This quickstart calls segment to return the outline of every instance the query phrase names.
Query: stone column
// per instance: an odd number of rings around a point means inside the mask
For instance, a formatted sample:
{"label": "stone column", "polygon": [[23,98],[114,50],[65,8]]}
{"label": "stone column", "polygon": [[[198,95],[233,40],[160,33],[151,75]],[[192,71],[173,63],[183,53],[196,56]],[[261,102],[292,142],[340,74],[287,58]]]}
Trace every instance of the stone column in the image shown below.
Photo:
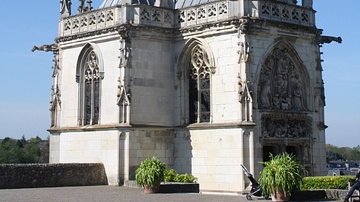
{"label": "stone column", "polygon": [[129,180],[129,132],[121,132],[119,139],[119,176],[120,184],[127,183]]}
{"label": "stone column", "polygon": [[[241,131],[240,138],[240,155],[239,153],[240,160],[240,164],[244,165],[244,134],[246,133],[242,132]],[[245,188],[245,179],[243,174],[241,178],[240,190],[245,190],[246,186]]]}
{"label": "stone column", "polygon": [[250,167],[250,171],[253,175],[255,172],[255,157],[254,152],[255,154],[254,147],[254,136],[253,131],[249,131],[249,159]]}

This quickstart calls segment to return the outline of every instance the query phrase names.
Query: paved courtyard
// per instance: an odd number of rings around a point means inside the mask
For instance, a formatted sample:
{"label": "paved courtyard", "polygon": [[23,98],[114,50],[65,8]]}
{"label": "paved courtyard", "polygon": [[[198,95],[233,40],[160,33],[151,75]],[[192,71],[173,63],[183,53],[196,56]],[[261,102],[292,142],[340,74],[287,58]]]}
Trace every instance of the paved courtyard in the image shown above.
{"label": "paved courtyard", "polygon": [[[156,202],[220,202],[224,201],[229,202],[236,202],[247,201],[246,197],[242,195],[230,195],[208,194],[185,193],[161,194],[144,194],[142,189],[138,188],[121,187],[113,186],[84,186],[82,187],[66,187],[44,188],[9,189],[0,189],[0,201],[3,202],[101,202]],[[270,200],[266,200],[255,196],[252,201],[272,201]]]}
{"label": "paved courtyard", "polygon": [[[85,186],[83,187],[67,187],[45,188],[8,189],[0,189],[0,201],[5,202],[100,202],[98,201],[107,202],[144,202],[142,201],[151,202],[218,202],[222,201],[231,202],[247,201],[245,196],[233,195],[198,194],[194,193],[185,193],[177,194],[179,193],[165,194],[144,194],[142,189],[125,187],[107,186]],[[254,200],[264,200],[260,198],[254,198]]]}

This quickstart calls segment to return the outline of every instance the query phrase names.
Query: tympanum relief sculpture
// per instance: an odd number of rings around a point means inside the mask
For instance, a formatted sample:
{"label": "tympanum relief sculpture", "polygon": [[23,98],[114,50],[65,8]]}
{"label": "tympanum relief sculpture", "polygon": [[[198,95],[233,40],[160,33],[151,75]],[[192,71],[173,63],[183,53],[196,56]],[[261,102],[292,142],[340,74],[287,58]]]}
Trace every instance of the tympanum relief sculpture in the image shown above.
{"label": "tympanum relief sculpture", "polygon": [[306,94],[304,86],[304,82],[298,67],[296,67],[294,62],[289,54],[288,49],[284,48],[276,48],[267,58],[264,63],[261,70],[259,84],[259,94],[258,105],[259,109],[270,110],[286,110],[299,111],[306,110],[306,102],[305,97]]}
{"label": "tympanum relief sculpture", "polygon": [[258,108],[263,111],[261,123],[261,128],[262,138],[281,138],[285,139],[292,138],[310,138],[312,134],[312,127],[311,118],[307,115],[303,113],[307,111],[305,78],[298,64],[287,48],[281,46],[274,49],[266,59],[262,67],[259,80],[258,103]]}

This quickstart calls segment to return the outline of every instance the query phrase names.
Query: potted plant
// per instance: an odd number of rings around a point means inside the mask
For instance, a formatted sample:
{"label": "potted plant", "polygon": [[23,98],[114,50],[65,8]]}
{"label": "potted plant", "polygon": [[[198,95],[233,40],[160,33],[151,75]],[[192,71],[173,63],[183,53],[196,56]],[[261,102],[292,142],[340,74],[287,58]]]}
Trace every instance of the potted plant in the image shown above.
{"label": "potted plant", "polygon": [[274,156],[270,153],[270,160],[266,162],[262,162],[265,166],[260,173],[259,180],[261,185],[262,191],[264,195],[272,195],[272,201],[288,201],[290,197],[292,190],[299,189],[302,181],[303,175],[303,167],[298,163],[293,155],[287,153],[284,153]]}
{"label": "potted plant", "polygon": [[137,185],[144,187],[144,193],[155,193],[159,191],[160,187],[160,183],[164,178],[164,173],[166,169],[166,167],[158,158],[154,157],[150,158],[148,158],[141,162],[140,166],[138,167],[136,171],[135,178]]}

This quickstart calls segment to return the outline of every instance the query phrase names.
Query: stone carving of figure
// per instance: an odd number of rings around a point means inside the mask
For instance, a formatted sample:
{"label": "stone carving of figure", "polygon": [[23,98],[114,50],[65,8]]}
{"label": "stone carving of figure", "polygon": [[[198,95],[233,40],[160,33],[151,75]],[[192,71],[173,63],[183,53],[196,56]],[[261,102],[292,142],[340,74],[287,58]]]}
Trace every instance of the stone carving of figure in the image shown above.
{"label": "stone carving of figure", "polygon": [[122,47],[120,49],[120,66],[123,67],[127,67],[128,65],[129,58],[131,49],[124,40],[122,43]]}
{"label": "stone carving of figure", "polygon": [[84,2],[86,0],[80,0],[79,3],[80,3],[78,9],[78,13],[83,13],[85,11]]}
{"label": "stone carving of figure", "polygon": [[279,95],[277,94],[275,94],[273,98],[273,107],[276,109],[280,109],[280,102]]}
{"label": "stone carving of figure", "polygon": [[295,110],[299,110],[303,109],[302,92],[303,94],[302,89],[301,82],[299,82],[293,92],[293,107]]}
{"label": "stone carving of figure", "polygon": [[60,11],[61,17],[66,17],[71,15],[71,0],[60,0]]}
{"label": "stone carving of figure", "polygon": [[238,63],[242,62],[240,61],[248,62],[249,54],[250,50],[249,45],[248,43],[240,42],[239,45],[239,50],[238,52],[239,56]]}
{"label": "stone carving of figure", "polygon": [[264,83],[261,88],[261,94],[260,92],[261,99],[261,103],[262,107],[268,108],[271,107],[270,101],[271,91],[270,79],[268,79],[264,81]]}

